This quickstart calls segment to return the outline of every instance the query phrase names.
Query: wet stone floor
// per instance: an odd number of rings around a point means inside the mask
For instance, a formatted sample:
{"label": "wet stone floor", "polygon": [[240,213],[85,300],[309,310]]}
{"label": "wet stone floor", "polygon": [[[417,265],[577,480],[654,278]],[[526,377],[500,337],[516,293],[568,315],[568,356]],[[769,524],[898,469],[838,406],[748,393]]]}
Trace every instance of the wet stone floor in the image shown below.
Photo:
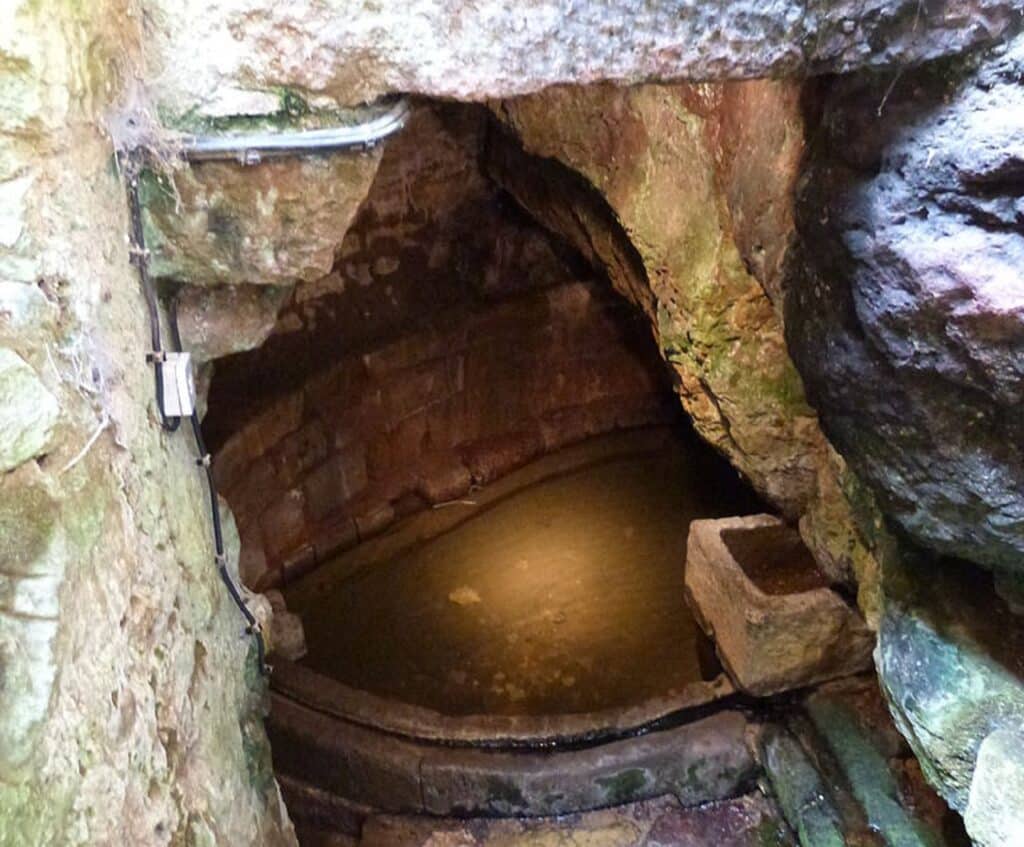
{"label": "wet stone floor", "polygon": [[694,622],[683,596],[683,577],[687,530],[691,519],[757,512],[758,504],[727,465],[691,438],[666,430],[601,437],[545,457],[455,506],[460,516],[441,508],[419,518],[410,544],[395,545],[379,558],[351,552],[311,573],[286,591],[289,607],[302,616],[309,653],[303,663],[349,685],[450,714],[556,714],[586,712],[631,705],[681,691],[688,683],[718,674],[713,652]]}

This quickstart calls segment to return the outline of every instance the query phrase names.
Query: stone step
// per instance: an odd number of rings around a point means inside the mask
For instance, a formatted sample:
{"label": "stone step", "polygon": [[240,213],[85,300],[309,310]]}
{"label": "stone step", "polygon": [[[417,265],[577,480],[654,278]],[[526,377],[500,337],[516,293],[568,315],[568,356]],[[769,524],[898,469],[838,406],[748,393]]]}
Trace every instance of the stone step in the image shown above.
{"label": "stone step", "polygon": [[531,847],[710,847],[795,847],[795,843],[771,801],[758,792],[730,800],[694,808],[684,808],[674,798],[666,797],[585,813],[554,818],[481,820],[465,821],[403,816],[381,816],[370,818],[365,824],[359,847]]}
{"label": "stone step", "polygon": [[918,765],[893,724],[873,678],[856,678],[823,686],[804,698],[800,709],[787,716],[782,723],[766,726],[760,740],[762,760],[772,789],[787,820],[803,847],[969,847],[970,843],[958,818],[925,782]]}

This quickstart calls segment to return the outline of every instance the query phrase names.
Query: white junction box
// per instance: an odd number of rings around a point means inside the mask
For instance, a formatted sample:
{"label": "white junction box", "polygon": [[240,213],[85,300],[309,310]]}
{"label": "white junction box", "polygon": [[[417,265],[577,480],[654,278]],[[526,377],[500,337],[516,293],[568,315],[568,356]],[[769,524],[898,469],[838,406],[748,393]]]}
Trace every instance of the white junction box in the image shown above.
{"label": "white junction box", "polygon": [[163,414],[167,417],[189,417],[195,409],[196,393],[191,361],[191,354],[186,352],[168,352],[161,368],[161,375],[163,394]]}

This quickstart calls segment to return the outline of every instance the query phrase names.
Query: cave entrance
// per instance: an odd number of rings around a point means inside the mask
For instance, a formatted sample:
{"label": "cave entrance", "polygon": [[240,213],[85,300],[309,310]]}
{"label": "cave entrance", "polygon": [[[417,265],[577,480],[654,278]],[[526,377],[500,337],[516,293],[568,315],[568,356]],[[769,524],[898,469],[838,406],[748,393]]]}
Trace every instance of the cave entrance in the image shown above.
{"label": "cave entrance", "polygon": [[[242,578],[252,590],[281,590],[289,621],[301,620],[306,644],[278,626],[270,730],[286,791],[290,777],[376,807],[382,802],[379,780],[347,765],[364,741],[345,734],[372,728],[409,740],[493,747],[498,741],[529,745],[620,735],[685,708],[702,708],[732,690],[684,600],[683,568],[690,520],[760,511],[758,500],[729,464],[697,438],[686,419],[644,313],[615,293],[603,273],[525,213],[487,173],[490,118],[480,107],[438,105],[418,109],[403,134],[389,143],[375,182],[325,279],[265,296],[283,300],[274,329],[262,347],[217,361],[204,424],[220,488],[240,528]],[[605,801],[570,799],[538,807],[542,813]],[[402,794],[391,776],[383,781],[391,800]]]}

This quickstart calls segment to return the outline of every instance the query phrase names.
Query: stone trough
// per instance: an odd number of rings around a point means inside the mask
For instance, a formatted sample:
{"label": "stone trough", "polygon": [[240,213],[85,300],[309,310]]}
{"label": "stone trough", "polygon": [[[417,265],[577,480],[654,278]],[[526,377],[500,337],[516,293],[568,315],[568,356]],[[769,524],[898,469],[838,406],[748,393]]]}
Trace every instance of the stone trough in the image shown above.
{"label": "stone trough", "polygon": [[685,581],[688,599],[701,626],[714,639],[721,662],[740,690],[755,696],[765,696],[855,673],[870,667],[874,638],[860,617],[825,581],[796,531],[769,514],[691,522]]}

